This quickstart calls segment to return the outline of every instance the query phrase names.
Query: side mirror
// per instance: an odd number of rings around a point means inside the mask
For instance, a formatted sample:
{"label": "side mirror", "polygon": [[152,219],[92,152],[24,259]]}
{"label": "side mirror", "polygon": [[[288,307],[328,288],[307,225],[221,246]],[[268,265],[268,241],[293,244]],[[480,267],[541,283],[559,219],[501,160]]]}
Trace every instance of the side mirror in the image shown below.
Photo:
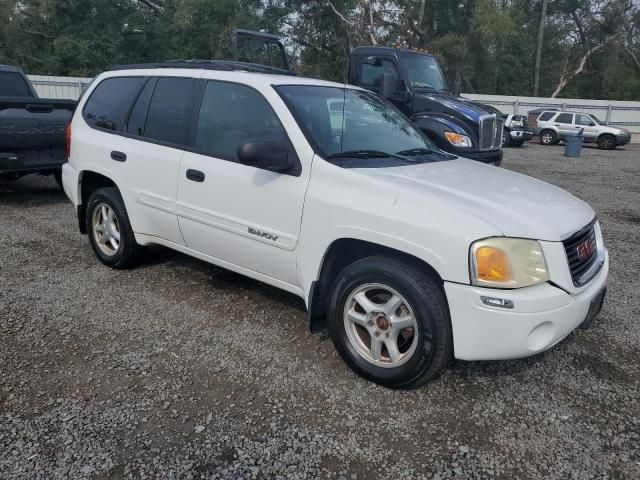
{"label": "side mirror", "polygon": [[397,89],[398,85],[398,81],[397,77],[393,74],[389,73],[383,73],[381,80],[380,92],[383,97],[389,99],[393,97]]}
{"label": "side mirror", "polygon": [[241,144],[237,150],[237,155],[240,162],[245,165],[280,173],[285,173],[294,169],[295,164],[289,152],[289,149],[279,142],[273,140],[263,139],[251,139]]}

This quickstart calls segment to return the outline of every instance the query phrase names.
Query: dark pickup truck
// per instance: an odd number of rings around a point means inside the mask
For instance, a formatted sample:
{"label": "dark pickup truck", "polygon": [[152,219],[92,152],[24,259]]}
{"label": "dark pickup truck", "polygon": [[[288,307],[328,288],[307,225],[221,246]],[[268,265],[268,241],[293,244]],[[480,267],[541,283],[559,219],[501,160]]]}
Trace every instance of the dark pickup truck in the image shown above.
{"label": "dark pickup truck", "polygon": [[72,100],[40,99],[25,74],[19,68],[0,65],[0,180],[11,181],[28,174],[53,175],[60,184],[61,165],[66,161],[66,129],[71,118],[77,102]]}

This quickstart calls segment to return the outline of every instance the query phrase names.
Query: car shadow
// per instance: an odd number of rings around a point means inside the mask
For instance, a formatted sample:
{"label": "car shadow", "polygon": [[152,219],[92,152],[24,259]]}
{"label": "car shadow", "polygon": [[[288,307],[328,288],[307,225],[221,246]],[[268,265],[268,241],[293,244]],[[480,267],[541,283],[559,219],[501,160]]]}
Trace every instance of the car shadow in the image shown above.
{"label": "car shadow", "polygon": [[37,207],[45,205],[58,204],[69,202],[65,194],[59,187],[52,176],[43,176],[29,175],[15,181],[10,181],[0,180],[0,205],[27,207]]}

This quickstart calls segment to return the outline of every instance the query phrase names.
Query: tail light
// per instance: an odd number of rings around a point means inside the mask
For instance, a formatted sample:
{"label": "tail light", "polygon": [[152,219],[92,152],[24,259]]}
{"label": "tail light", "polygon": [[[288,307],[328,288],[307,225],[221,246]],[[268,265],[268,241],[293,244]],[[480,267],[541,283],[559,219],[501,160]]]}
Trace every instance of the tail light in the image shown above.
{"label": "tail light", "polygon": [[66,154],[68,160],[70,158],[71,148],[71,123],[69,123],[66,128]]}

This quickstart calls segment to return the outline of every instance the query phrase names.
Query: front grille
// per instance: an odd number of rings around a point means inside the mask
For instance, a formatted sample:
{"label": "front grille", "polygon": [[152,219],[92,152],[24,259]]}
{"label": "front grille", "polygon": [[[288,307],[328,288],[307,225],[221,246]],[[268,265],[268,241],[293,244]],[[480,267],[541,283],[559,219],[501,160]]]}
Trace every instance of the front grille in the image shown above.
{"label": "front grille", "polygon": [[502,143],[502,135],[504,120],[493,115],[487,115],[480,118],[479,123],[479,148],[482,150],[496,149],[500,147]]}
{"label": "front grille", "polygon": [[[590,272],[590,268],[594,265],[598,258],[595,229],[594,230],[595,220],[578,232],[563,242],[569,265],[573,281],[575,286],[581,286],[589,282],[596,272]],[[590,253],[580,258],[579,247],[589,240],[592,246]]]}

